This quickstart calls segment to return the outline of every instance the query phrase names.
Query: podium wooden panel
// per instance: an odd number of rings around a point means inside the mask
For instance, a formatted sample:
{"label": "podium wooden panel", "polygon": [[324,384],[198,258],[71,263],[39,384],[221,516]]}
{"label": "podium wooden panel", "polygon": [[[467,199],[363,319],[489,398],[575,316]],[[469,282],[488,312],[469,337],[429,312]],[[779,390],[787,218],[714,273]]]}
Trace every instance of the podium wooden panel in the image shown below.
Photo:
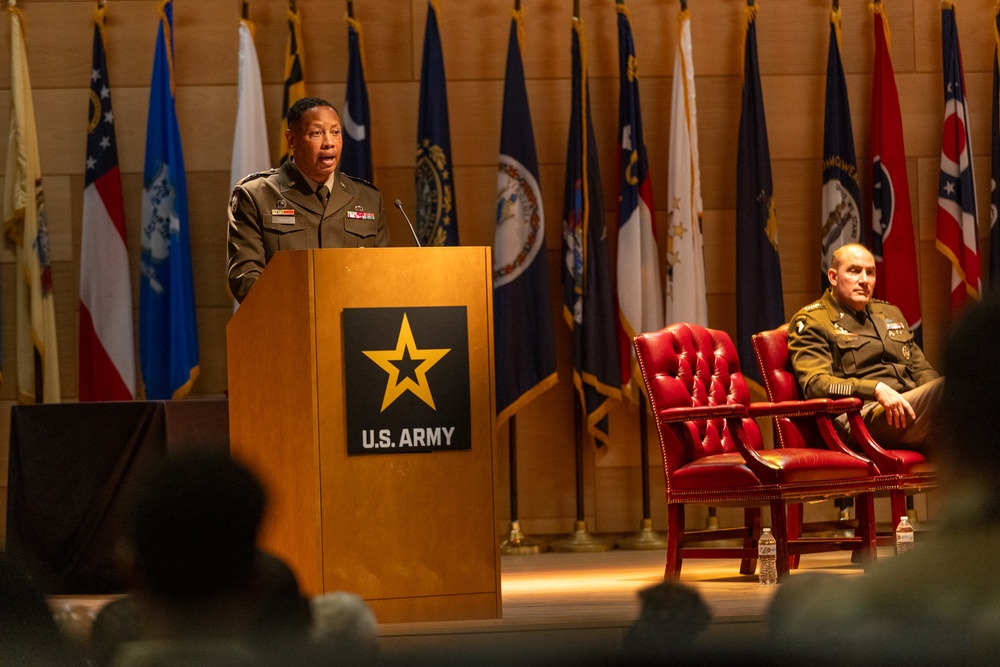
{"label": "podium wooden panel", "polygon": [[[262,476],[270,498],[262,545],[290,562],[307,594],[339,590],[352,591],[368,601],[381,623],[501,617],[497,467],[494,445],[495,413],[493,366],[492,283],[490,249],[485,247],[326,249],[277,253],[227,326],[231,452]],[[344,308],[424,307],[429,306],[465,306],[467,314],[472,445],[471,450],[347,456],[343,344],[341,318]]]}

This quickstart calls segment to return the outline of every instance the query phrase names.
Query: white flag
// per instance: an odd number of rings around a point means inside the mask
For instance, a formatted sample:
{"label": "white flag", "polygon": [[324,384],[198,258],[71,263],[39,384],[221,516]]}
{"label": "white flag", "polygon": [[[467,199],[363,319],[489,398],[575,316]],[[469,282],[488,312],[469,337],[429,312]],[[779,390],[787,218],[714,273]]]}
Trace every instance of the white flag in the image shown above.
{"label": "white flag", "polygon": [[239,47],[238,104],[231,168],[231,189],[235,187],[236,183],[249,174],[269,169],[271,165],[269,152],[260,69],[253,38],[253,24],[245,19],[240,21],[239,30],[240,41]]}
{"label": "white flag", "polygon": [[670,219],[668,230],[666,295],[666,320],[668,324],[682,321],[707,326],[708,320],[701,221],[702,209],[697,133],[696,99],[692,58],[689,9],[679,14],[678,50],[675,61],[671,112],[668,196]]}

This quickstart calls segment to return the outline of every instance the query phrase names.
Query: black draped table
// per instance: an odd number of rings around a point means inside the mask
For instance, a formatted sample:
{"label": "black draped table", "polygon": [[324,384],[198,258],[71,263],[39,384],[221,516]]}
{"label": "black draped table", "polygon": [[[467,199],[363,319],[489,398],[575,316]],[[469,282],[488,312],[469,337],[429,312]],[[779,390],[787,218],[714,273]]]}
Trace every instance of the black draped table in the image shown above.
{"label": "black draped table", "polygon": [[228,400],[179,400],[30,405],[17,405],[12,408],[10,439],[6,554],[28,570],[47,594],[102,594],[122,592],[126,585],[114,561],[121,516],[135,480],[149,464],[166,456],[193,449],[229,452]]}

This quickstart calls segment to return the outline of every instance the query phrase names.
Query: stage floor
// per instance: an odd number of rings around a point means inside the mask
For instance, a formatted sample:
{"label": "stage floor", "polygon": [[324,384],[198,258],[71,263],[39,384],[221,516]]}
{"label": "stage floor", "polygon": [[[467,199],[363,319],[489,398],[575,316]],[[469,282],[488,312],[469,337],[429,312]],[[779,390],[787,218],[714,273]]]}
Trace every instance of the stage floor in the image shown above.
{"label": "stage floor", "polygon": [[[626,630],[639,613],[638,591],[662,581],[665,563],[664,550],[633,551],[613,550],[599,553],[553,553],[502,557],[503,618],[499,620],[433,623],[382,624],[379,629],[386,655],[442,651],[452,655],[468,652],[513,655],[529,646],[544,646],[553,651],[565,646],[575,653],[610,653],[619,647]],[[712,612],[713,620],[699,641],[716,642],[766,641],[766,611],[776,587],[760,587],[756,577],[739,575],[739,560],[685,560],[680,581],[697,590]],[[862,566],[850,563],[850,555],[844,552],[803,555],[798,573],[823,571],[847,577],[863,575]],[[892,558],[892,549],[879,549],[879,558]]]}

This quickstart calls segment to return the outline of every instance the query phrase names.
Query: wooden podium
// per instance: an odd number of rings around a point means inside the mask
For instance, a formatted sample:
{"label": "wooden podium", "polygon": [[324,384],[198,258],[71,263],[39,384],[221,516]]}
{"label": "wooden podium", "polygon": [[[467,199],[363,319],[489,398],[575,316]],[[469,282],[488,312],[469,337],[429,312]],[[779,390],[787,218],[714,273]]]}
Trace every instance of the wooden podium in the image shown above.
{"label": "wooden podium", "polygon": [[[345,589],[367,600],[380,622],[435,621],[501,617],[497,464],[494,446],[495,418],[491,260],[489,247],[434,248],[329,249],[282,252],[275,256],[227,326],[231,453],[251,467],[263,480],[270,499],[261,544],[290,563],[307,595]],[[351,399],[345,376],[344,309],[413,309],[464,306],[468,333],[469,449],[454,451],[442,446],[432,452],[348,455],[346,403]],[[370,362],[366,362],[384,379],[391,376]],[[417,339],[416,346],[435,347]]]}

